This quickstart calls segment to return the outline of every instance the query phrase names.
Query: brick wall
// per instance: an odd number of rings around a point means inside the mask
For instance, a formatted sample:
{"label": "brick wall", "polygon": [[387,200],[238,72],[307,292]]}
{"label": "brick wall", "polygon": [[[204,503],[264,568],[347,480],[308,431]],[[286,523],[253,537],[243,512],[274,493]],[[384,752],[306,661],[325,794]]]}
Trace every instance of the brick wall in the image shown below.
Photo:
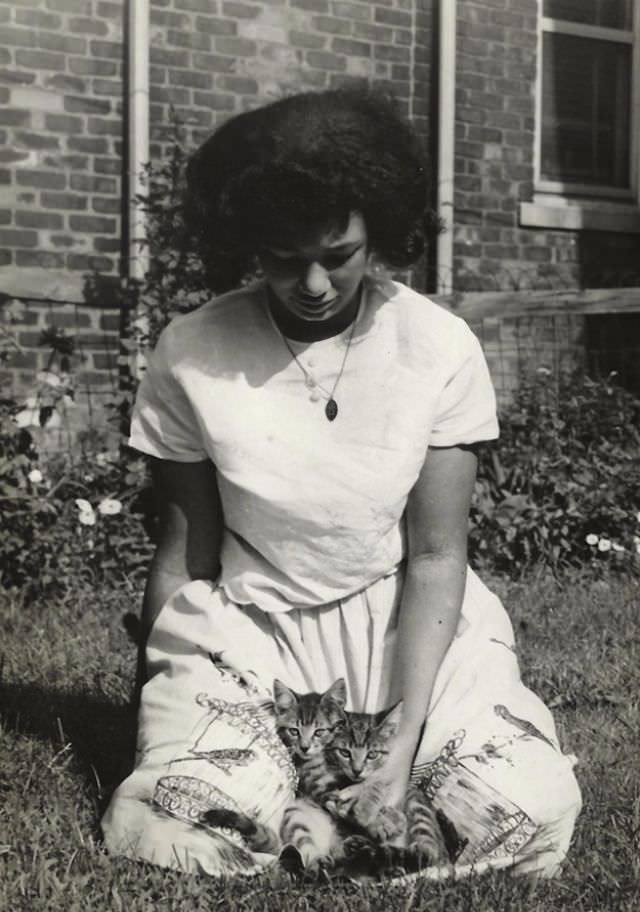
{"label": "brick wall", "polygon": [[456,120],[454,287],[460,290],[599,287],[640,284],[640,270],[637,263],[637,235],[519,228],[519,203],[532,200],[534,170],[535,90],[537,59],[537,0],[467,0],[458,4],[458,42]]}

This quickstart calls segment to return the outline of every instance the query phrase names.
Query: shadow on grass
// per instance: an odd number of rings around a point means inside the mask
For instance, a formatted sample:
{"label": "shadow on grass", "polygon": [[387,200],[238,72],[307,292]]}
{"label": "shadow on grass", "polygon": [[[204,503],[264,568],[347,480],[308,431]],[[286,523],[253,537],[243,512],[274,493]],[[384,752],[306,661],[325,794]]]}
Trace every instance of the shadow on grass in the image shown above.
{"label": "shadow on grass", "polygon": [[131,769],[135,744],[135,713],[129,704],[118,704],[95,694],[57,690],[38,684],[0,682],[0,715],[3,731],[11,731],[18,735],[31,735],[60,749],[70,744],[79,772],[88,780],[100,811],[104,810],[114,789]]}

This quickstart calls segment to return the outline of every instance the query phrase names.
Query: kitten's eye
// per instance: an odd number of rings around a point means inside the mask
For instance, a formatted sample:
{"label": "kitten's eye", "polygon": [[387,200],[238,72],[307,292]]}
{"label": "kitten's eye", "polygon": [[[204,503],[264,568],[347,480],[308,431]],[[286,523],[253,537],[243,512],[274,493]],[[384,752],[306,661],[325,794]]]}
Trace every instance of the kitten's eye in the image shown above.
{"label": "kitten's eye", "polygon": [[298,730],[295,728],[288,728],[287,731],[289,735],[296,737],[299,735]]}
{"label": "kitten's eye", "polygon": [[371,760],[373,760],[377,759],[380,755],[380,751],[376,750],[372,750],[367,753],[367,758]]}
{"label": "kitten's eye", "polygon": [[323,728],[319,728],[315,730],[313,737],[320,737],[325,735],[327,730]]}
{"label": "kitten's eye", "polygon": [[346,749],[340,749],[339,747],[338,751],[339,755],[343,757],[348,758],[352,755],[351,754],[350,750]]}

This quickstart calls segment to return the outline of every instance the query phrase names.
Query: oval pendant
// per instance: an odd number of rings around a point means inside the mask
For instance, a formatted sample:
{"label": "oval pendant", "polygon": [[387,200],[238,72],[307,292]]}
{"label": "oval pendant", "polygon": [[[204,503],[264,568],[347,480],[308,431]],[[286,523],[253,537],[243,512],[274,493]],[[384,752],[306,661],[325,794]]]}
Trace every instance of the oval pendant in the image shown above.
{"label": "oval pendant", "polygon": [[330,398],[327,403],[325,407],[325,414],[328,420],[333,421],[336,417],[338,413],[338,406],[336,402],[333,398]]}

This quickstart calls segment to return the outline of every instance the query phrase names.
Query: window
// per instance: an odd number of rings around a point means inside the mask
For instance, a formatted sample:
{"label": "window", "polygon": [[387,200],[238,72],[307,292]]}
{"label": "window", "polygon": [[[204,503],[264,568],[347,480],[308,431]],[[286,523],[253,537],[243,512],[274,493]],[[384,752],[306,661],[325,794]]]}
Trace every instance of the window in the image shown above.
{"label": "window", "polygon": [[640,0],[540,0],[534,202],[521,207],[521,223],[571,228],[591,228],[595,230],[640,231],[640,210],[638,206],[638,167],[639,145],[635,137],[640,125],[637,111],[640,95],[637,85],[640,59],[637,39],[640,29]]}

